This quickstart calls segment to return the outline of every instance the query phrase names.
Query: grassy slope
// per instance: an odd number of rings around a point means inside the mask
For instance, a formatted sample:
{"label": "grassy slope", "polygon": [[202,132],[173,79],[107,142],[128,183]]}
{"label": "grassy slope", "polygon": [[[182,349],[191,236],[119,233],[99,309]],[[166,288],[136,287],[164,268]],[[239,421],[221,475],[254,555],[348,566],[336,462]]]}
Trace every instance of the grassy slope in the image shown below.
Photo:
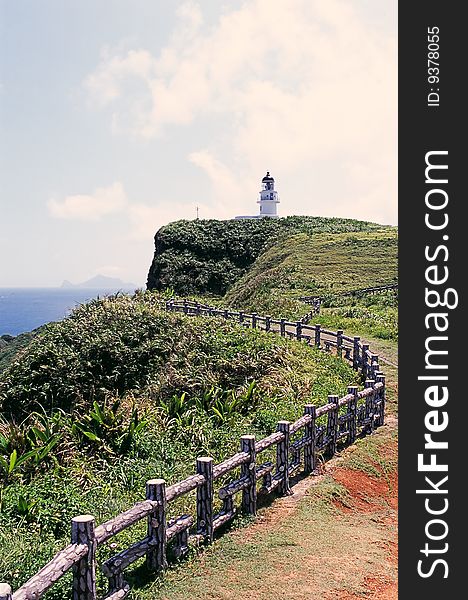
{"label": "grassy slope", "polygon": [[7,341],[2,340],[3,343],[0,346],[0,373],[14,360],[15,356],[29,344],[31,340],[41,329],[41,327],[31,332],[20,334],[12,339]]}
{"label": "grassy slope", "polygon": [[397,282],[397,231],[393,228],[385,228],[377,231],[334,234],[310,235],[303,233],[284,238],[260,256],[249,271],[230,289],[225,298],[228,305],[261,314],[267,313],[295,319],[308,312],[309,308],[297,300],[300,296],[313,295],[330,296],[331,300],[324,306],[319,317],[313,320],[325,326],[344,329],[348,334],[362,334],[396,340],[397,317],[395,295],[391,293],[383,296],[378,295],[354,299],[347,297],[341,299],[333,297],[333,293]]}
{"label": "grassy slope", "polygon": [[[160,598],[166,600],[222,598],[229,599],[242,595],[266,600],[274,596],[299,599],[305,597],[363,595],[378,598],[380,591],[373,595],[368,586],[378,572],[379,580],[393,589],[383,591],[394,593],[396,576],[395,564],[389,561],[389,550],[395,542],[396,514],[386,503],[394,501],[396,493],[392,485],[396,478],[396,430],[393,424],[376,435],[359,441],[357,447],[346,450],[340,463],[340,467],[364,473],[373,488],[374,480],[385,479],[388,483],[388,496],[377,499],[382,509],[358,513],[346,488],[335,480],[332,473],[317,483],[288,515],[282,514],[277,523],[269,508],[262,510],[251,533],[235,530],[220,538],[207,552],[168,572],[163,580],[132,592],[132,599]],[[394,282],[397,276],[397,238],[395,229],[385,229],[369,233],[310,236],[303,233],[284,238],[259,257],[248,272],[230,289],[225,299],[230,305],[276,316],[298,317],[309,309],[297,300],[297,296],[329,293]],[[334,328],[342,327],[347,333],[365,336],[373,349],[392,363],[397,364],[397,299],[393,293],[363,298],[332,299],[313,320]],[[394,415],[397,411],[397,369],[382,362],[387,378],[387,414]],[[350,515],[342,515],[336,503],[343,504]],[[329,558],[338,554],[341,558],[338,562]],[[304,567],[310,575],[304,578]]]}
{"label": "grassy slope", "polygon": [[296,298],[302,295],[324,295],[376,285],[396,282],[397,236],[395,229],[387,228],[379,231],[338,234],[323,234],[311,236],[303,233],[284,238],[260,256],[246,275],[236,283],[226,296],[228,302],[236,306],[242,304],[246,307],[259,309],[266,296],[271,295],[277,297]]}
{"label": "grassy slope", "polygon": [[[240,435],[249,431],[260,437],[274,431],[277,420],[298,418],[306,402],[323,403],[329,393],[343,393],[347,385],[356,381],[356,373],[341,361],[309,348],[265,333],[245,329],[220,319],[190,318],[180,314],[160,313],[154,294],[131,298],[103,299],[78,308],[70,318],[46,328],[1,376],[4,402],[10,410],[19,414],[32,408],[31,400],[39,395],[47,411],[60,405],[65,411],[55,424],[46,421],[59,437],[59,442],[48,455],[36,465],[28,460],[9,476],[3,476],[0,498],[0,580],[11,582],[15,588],[41,567],[68,540],[70,519],[77,514],[92,513],[99,523],[143,498],[145,480],[159,476],[173,482],[193,473],[195,456],[210,454],[218,461],[237,450]],[[101,437],[92,441],[73,429],[73,422],[89,423],[92,399],[98,399],[100,407],[107,406],[105,398],[122,398],[123,428],[129,423],[129,404],[135,400],[147,425],[125,452],[119,452],[108,437],[120,432],[120,425],[92,430]],[[16,447],[19,455],[27,449],[32,422],[44,431],[44,423],[32,415],[23,426],[6,421],[0,428],[8,443],[3,449],[5,460]],[[144,536],[143,525],[118,536],[114,549],[106,545],[98,552],[100,561]],[[206,397],[213,386],[220,389],[218,408],[227,411],[220,417],[212,410],[214,402]],[[173,508],[179,514],[193,510],[194,497],[187,497]],[[66,579],[45,597],[57,600],[66,596]],[[255,378],[258,390],[248,401],[244,401],[246,385]],[[179,401],[184,390],[188,393],[181,409],[169,400],[173,393]],[[225,408],[233,397],[240,399],[232,413]]]}

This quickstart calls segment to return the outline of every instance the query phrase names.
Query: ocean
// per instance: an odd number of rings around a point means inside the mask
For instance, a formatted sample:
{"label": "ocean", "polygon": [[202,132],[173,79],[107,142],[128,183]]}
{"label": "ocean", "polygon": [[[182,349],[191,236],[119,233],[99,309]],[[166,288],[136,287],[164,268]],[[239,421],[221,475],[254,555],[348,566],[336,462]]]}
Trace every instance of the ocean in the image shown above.
{"label": "ocean", "polygon": [[48,322],[61,320],[77,305],[96,297],[111,294],[113,290],[93,289],[33,288],[0,288],[0,335],[9,334],[14,336],[24,332],[30,331]]}

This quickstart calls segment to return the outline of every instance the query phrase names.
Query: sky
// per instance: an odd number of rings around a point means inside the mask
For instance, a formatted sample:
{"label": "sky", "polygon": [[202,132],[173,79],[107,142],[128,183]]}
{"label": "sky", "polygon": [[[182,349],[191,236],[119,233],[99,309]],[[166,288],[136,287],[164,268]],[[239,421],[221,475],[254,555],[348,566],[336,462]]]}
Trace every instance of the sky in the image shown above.
{"label": "sky", "polygon": [[100,273],[144,286],[153,254],[156,229],[173,220],[195,218],[198,205],[200,218],[230,219],[237,215],[257,214],[260,183],[267,170],[275,177],[281,215],[311,215],[349,217],[389,224],[397,223],[397,91],[397,0],[69,0],[0,0],[0,287],[59,286],[64,279],[77,283]]}

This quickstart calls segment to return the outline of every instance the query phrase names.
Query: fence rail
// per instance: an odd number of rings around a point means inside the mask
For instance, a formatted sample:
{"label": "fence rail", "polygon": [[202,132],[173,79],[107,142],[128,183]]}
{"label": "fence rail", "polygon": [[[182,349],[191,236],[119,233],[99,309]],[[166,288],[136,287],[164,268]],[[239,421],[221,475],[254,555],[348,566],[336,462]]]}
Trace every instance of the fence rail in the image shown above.
{"label": "fence rail", "polygon": [[[239,508],[247,515],[256,515],[258,494],[276,493],[283,495],[290,493],[291,478],[301,470],[311,474],[316,468],[318,460],[333,457],[339,444],[352,444],[360,434],[370,433],[384,423],[385,405],[385,378],[379,367],[378,357],[358,337],[350,338],[339,331],[335,332],[297,322],[211,307],[187,300],[177,301],[172,299],[166,302],[166,310],[195,316],[220,317],[233,320],[245,326],[260,329],[335,353],[347,361],[365,377],[365,387],[349,386],[345,396],[330,395],[324,406],[305,405],[303,415],[294,422],[280,421],[275,432],[258,442],[253,435],[242,435],[238,453],[215,465],[212,457],[199,457],[196,461],[196,473],[170,486],[162,479],[150,479],[146,485],[146,498],[129,509],[97,527],[93,515],[83,515],[73,518],[71,526],[71,544],[56,554],[51,561],[13,594],[9,585],[0,583],[0,600],[27,600],[40,598],[59,578],[71,569],[73,573],[72,596],[74,600],[96,600],[96,548],[123,530],[145,519],[147,523],[147,536],[105,561],[99,568],[108,580],[108,592],[103,600],[123,598],[131,591],[124,577],[125,569],[144,556],[148,569],[159,572],[167,568],[168,550],[178,557],[187,553],[190,543],[212,543],[215,531],[234,518]],[[194,515],[185,514],[170,519],[168,513],[172,501],[193,491],[197,492]],[[260,459],[263,452],[276,447],[275,461]],[[240,507],[235,506],[235,497],[241,494]],[[222,477],[222,486],[214,485]],[[228,482],[224,481],[227,475],[232,475]],[[215,507],[219,504],[221,508],[215,513]]]}
{"label": "fence rail", "polygon": [[299,297],[299,300],[312,306],[312,310],[303,317],[303,322],[308,323],[314,315],[320,314],[321,306],[323,302],[331,297],[355,296],[372,295],[398,289],[398,284],[389,284],[387,285],[363,288],[348,291],[332,293],[326,296],[305,296]]}

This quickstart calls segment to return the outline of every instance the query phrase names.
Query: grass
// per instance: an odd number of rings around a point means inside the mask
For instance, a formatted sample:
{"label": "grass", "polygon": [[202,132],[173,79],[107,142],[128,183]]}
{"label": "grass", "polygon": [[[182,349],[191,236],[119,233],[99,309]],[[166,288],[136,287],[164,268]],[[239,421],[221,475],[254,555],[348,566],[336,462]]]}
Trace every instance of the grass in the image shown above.
{"label": "grass", "polygon": [[258,313],[297,319],[310,310],[309,306],[299,301],[299,297],[318,295],[326,298],[320,314],[312,319],[326,327],[343,330],[349,335],[366,335],[384,339],[397,339],[397,297],[395,292],[361,297],[337,296],[340,292],[397,282],[397,233],[393,227],[380,230],[346,233],[308,235],[303,233],[284,238],[261,255],[248,272],[227,293],[225,299],[229,306]]}
{"label": "grass", "polygon": [[396,473],[398,464],[396,452],[392,454],[386,453],[387,446],[390,444],[396,445],[397,441],[397,431],[392,429],[384,435],[380,436],[366,437],[362,439],[355,449],[346,460],[346,464],[347,468],[358,470],[374,477],[387,477],[391,474]]}
{"label": "grass", "polygon": [[7,368],[9,364],[13,361],[15,356],[22,350],[28,346],[31,340],[42,328],[38,328],[31,332],[27,332],[16,336],[12,336],[6,335],[0,336],[0,373]]}
{"label": "grass", "polygon": [[[395,581],[395,570],[388,560],[386,550],[392,542],[396,524],[385,527],[380,523],[387,515],[377,518],[353,511],[346,517],[336,508],[336,502],[351,509],[353,505],[347,489],[330,476],[326,476],[311,488],[296,510],[274,526],[250,533],[240,529],[220,538],[200,556],[192,555],[187,562],[172,568],[164,578],[132,592],[132,598],[140,600],[154,599],[177,600],[188,598],[204,599],[245,597],[266,600],[272,597],[295,598],[333,596],[337,591],[364,596],[368,593],[364,581],[378,578],[388,582]],[[304,233],[285,238],[261,254],[249,271],[230,289],[225,298],[230,306],[250,311],[295,319],[309,310],[297,298],[302,295],[328,295],[327,303],[314,321],[334,329],[343,328],[348,335],[361,335],[369,341],[373,350],[397,365],[397,296],[393,292],[364,298],[334,297],[333,293],[396,282],[397,239],[395,230],[387,229],[370,233],[309,236]],[[339,466],[375,478],[385,478],[392,494],[391,483],[396,475],[396,431],[391,425],[373,436],[364,438],[344,454]],[[381,362],[387,377],[387,413],[391,419],[397,410],[397,368]],[[266,513],[259,513],[260,522]]]}
{"label": "grass", "polygon": [[398,293],[394,291],[389,291],[384,293],[354,298],[348,297],[341,297],[331,298],[322,307],[319,315],[313,317],[314,323],[320,323],[323,327],[335,330],[342,329],[350,336],[357,335],[378,338],[384,340],[398,340]]}
{"label": "grass", "polygon": [[362,232],[310,235],[303,233],[284,238],[261,255],[249,271],[226,295],[226,300],[233,305],[243,304],[246,309],[251,308],[260,312],[267,294],[278,294],[293,301],[303,295],[318,295],[325,296],[333,293],[396,282],[397,248],[397,236],[395,228],[386,228],[381,230]]}

